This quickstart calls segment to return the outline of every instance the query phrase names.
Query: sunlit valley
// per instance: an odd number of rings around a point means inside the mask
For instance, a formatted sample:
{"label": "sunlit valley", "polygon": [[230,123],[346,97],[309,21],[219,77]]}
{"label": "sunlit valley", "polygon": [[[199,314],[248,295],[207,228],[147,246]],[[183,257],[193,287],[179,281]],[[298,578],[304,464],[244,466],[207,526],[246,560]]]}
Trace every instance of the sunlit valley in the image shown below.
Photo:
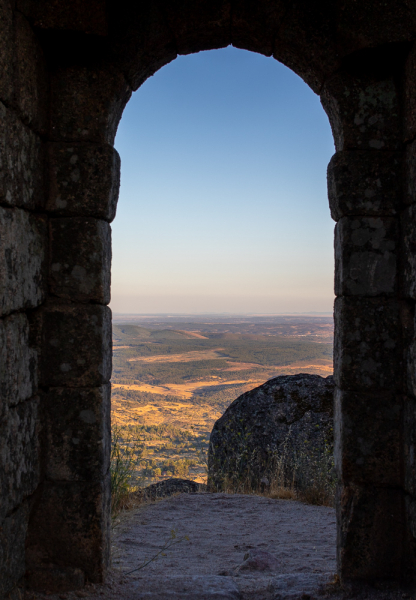
{"label": "sunlit valley", "polygon": [[113,349],[112,410],[113,430],[119,427],[134,438],[136,446],[141,448],[141,456],[137,466],[137,475],[142,486],[167,477],[184,477],[204,483],[206,477],[206,455],[210,433],[214,423],[237,397],[276,376],[300,373],[313,373],[325,376],[332,374],[332,354],[333,322],[332,315],[320,316],[267,316],[203,317],[187,316],[159,317],[115,316],[113,326]]}

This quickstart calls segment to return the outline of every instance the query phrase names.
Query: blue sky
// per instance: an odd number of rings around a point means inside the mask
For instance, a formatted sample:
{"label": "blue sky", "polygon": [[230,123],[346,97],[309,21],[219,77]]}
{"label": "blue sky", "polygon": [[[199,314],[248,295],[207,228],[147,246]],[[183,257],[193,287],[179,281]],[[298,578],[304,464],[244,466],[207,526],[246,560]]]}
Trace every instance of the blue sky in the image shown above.
{"label": "blue sky", "polygon": [[129,102],[120,123],[115,145],[121,156],[121,186],[117,215],[113,225],[112,307],[116,313],[203,313],[207,312],[268,313],[331,311],[333,302],[333,224],[329,213],[326,185],[326,167],[335,149],[329,124],[318,98],[298,76],[272,58],[229,47],[177,58],[146,81]]}

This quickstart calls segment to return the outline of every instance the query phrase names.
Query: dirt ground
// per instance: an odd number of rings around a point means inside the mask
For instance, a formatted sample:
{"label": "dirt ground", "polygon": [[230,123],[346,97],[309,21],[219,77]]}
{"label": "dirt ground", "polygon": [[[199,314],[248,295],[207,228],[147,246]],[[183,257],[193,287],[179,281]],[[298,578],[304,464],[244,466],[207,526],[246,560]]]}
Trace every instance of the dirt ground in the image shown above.
{"label": "dirt ground", "polygon": [[[274,500],[258,496],[199,493],[195,494],[182,494],[140,507],[123,516],[115,528],[113,536],[112,567],[108,582],[102,586],[91,586],[77,592],[57,595],[30,595],[26,598],[70,599],[82,597],[97,600],[308,600],[330,596],[333,600],[344,598],[411,598],[401,592],[370,591],[359,593],[339,590],[335,584],[336,561],[335,556],[336,535],[334,509],[307,505],[296,501]],[[149,560],[149,565],[139,568]],[[152,560],[159,553],[159,558]]]}

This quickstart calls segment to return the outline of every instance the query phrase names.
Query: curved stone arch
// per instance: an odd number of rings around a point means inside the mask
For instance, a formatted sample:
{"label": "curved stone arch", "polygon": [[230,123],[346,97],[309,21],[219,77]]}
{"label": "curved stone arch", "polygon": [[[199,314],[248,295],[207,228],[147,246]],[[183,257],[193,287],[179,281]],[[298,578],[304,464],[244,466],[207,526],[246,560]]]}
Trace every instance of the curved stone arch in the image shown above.
{"label": "curved stone arch", "polygon": [[[413,257],[415,233],[416,95],[416,10],[410,0],[393,0],[389,3],[321,0],[317,2],[280,0],[114,2],[72,0],[64,6],[46,1],[21,3],[10,19],[20,77],[20,92],[5,70],[0,95],[7,124],[17,118],[20,127],[28,132],[23,144],[32,158],[31,173],[38,173],[43,155],[48,180],[33,183],[40,196],[22,204],[21,195],[9,201],[5,191],[2,203],[15,217],[16,232],[30,231],[30,246],[19,248],[22,267],[4,293],[5,327],[14,328],[13,319],[18,318],[21,370],[37,359],[42,409],[42,459],[36,480],[9,502],[15,513],[24,494],[33,498],[27,544],[27,568],[30,585],[66,588],[104,579],[108,557],[108,523],[109,381],[111,373],[111,316],[108,308],[110,273],[110,226],[115,213],[119,181],[119,158],[112,146],[119,119],[133,89],[178,55],[231,45],[277,58],[299,75],[320,97],[331,123],[337,151],[329,165],[328,184],[331,213],[337,222],[335,238],[336,265],[335,350],[337,467],[340,484],[338,500],[338,569],[343,580],[401,579],[414,577],[415,568],[412,550],[416,528],[416,490],[413,457],[416,397],[413,334],[416,262]],[[25,270],[36,276],[36,294],[24,287]],[[22,398],[36,395],[36,376],[30,376]],[[30,341],[22,319],[24,309],[30,309]],[[25,533],[28,510],[26,503],[21,523]],[[46,154],[33,154],[41,140]],[[37,255],[42,266],[30,262],[30,253]],[[11,366],[14,354],[11,350],[4,360]],[[77,430],[77,445],[67,432]],[[5,142],[12,148],[11,133]]]}

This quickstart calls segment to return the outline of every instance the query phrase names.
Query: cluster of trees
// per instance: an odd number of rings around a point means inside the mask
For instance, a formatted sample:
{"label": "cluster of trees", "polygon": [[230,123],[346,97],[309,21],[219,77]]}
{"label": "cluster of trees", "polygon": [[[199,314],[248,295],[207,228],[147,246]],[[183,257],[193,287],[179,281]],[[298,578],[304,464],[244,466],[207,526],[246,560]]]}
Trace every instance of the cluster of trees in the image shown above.
{"label": "cluster of trees", "polygon": [[189,468],[199,465],[196,460],[188,459],[166,460],[156,465],[150,463],[142,470],[142,474],[146,477],[151,477],[172,476],[184,478],[189,476]]}

